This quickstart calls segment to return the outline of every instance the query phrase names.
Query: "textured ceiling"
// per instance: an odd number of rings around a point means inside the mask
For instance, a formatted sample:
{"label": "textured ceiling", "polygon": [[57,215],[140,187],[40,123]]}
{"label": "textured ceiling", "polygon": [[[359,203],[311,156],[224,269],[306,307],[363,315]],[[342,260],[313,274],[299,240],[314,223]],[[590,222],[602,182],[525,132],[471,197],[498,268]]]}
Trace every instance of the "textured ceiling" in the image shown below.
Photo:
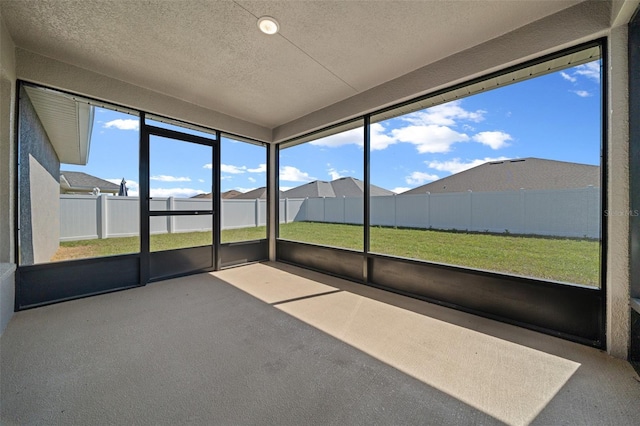
{"label": "textured ceiling", "polygon": [[[17,46],[62,61],[266,127],[273,128],[374,87],[438,60],[504,34],[580,2],[574,1],[318,1],[187,1],[23,1],[1,1],[2,16]],[[278,18],[281,30],[278,35],[268,36],[259,32],[255,22],[263,14]]]}

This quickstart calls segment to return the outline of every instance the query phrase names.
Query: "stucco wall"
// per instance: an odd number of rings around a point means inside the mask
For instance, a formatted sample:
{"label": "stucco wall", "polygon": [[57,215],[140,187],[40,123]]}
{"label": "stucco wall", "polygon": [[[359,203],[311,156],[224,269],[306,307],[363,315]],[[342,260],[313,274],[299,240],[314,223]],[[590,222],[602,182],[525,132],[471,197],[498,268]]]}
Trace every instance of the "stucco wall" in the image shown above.
{"label": "stucco wall", "polygon": [[13,192],[10,187],[15,173],[14,166],[14,108],[16,73],[16,67],[15,48],[10,36],[7,31],[1,16],[0,17],[0,129],[0,240],[0,263],[13,261]]}
{"label": "stucco wall", "polygon": [[57,249],[59,242],[59,181],[60,163],[56,153],[25,91],[21,90],[21,94],[19,123],[21,179],[19,183],[20,199],[20,265],[28,265],[49,261]]}
{"label": "stucco wall", "polygon": [[630,334],[629,289],[630,285],[629,272],[629,217],[627,213],[629,209],[629,130],[628,91],[627,26],[612,29],[609,38],[609,71],[607,92],[608,96],[608,191],[607,210],[620,213],[608,216],[607,279],[607,349],[612,355],[623,358],[627,358]]}
{"label": "stucco wall", "polygon": [[14,108],[16,73],[15,48],[12,40],[5,27],[2,16],[0,14],[0,335],[13,315],[13,310],[15,290],[14,276],[15,272],[14,257],[14,195],[12,188],[15,174],[14,159]]}

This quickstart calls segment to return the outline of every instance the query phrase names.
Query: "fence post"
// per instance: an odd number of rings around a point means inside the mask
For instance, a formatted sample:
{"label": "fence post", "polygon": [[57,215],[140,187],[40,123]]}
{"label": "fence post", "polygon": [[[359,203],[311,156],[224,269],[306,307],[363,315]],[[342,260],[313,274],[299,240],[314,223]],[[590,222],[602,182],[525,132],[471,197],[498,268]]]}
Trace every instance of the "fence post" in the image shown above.
{"label": "fence post", "polygon": [[304,217],[303,221],[307,221],[308,217],[309,201],[308,203],[309,197],[305,197],[304,206]]}
{"label": "fence post", "polygon": [[284,200],[284,224],[289,223],[289,204],[289,200],[290,199],[286,198]]}
{"label": "fence post", "polygon": [[431,222],[432,215],[431,214],[431,206],[430,193],[428,190],[426,193],[426,200],[427,206],[426,210],[427,214],[427,219],[425,223],[425,228],[428,229],[432,227]]}
{"label": "fence post", "polygon": [[520,196],[520,229],[515,232],[522,234],[526,234],[527,230],[525,229],[526,225],[526,212],[525,208],[526,200],[526,193],[524,188],[520,188],[519,192]]}
{"label": "fence post", "polygon": [[593,185],[588,185],[587,202],[589,207],[590,205],[592,210],[588,212],[588,223],[587,227],[588,231],[588,237],[593,238],[598,238],[600,234],[600,216],[599,212],[600,200],[600,191]]}
{"label": "fence post", "polygon": [[227,200],[220,197],[218,200],[219,203],[220,201],[220,225],[221,231],[225,229],[224,218],[225,217],[224,212],[224,208],[228,201]]}
{"label": "fence post", "polygon": [[259,206],[260,199],[258,198],[256,198],[254,203],[255,213],[255,227],[258,227],[260,223],[260,204]]}
{"label": "fence post", "polygon": [[392,200],[393,198],[394,216],[394,220],[393,222],[394,228],[397,228],[398,223],[397,218],[397,201],[396,194],[394,192]]}
{"label": "fence post", "polygon": [[468,189],[469,201],[469,214],[468,231],[473,231],[473,194],[472,190]]}
{"label": "fence post", "polygon": [[[174,233],[175,231],[175,216],[171,215],[167,217],[167,232],[170,233]],[[174,197],[169,197],[167,200],[167,210],[169,211],[173,211],[175,207],[175,201]]]}
{"label": "fence post", "polygon": [[99,239],[104,239],[108,238],[107,213],[107,194],[100,194],[97,198],[97,209],[98,213],[97,218],[97,231]]}
{"label": "fence post", "polygon": [[343,224],[346,224],[346,196],[343,196]]}
{"label": "fence post", "polygon": [[322,197],[323,199],[323,215],[322,222],[327,222],[326,217],[326,197]]}

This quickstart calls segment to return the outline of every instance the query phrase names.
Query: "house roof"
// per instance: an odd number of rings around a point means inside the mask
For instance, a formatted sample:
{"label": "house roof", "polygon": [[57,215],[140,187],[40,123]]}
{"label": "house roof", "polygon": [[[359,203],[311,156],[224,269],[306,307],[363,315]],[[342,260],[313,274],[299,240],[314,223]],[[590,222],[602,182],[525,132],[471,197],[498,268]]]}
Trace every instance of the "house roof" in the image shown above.
{"label": "house roof", "polygon": [[503,191],[525,189],[557,189],[580,188],[591,186],[600,187],[600,170],[599,166],[536,158],[524,158],[484,163],[475,167],[452,175],[404,192],[403,195],[433,193],[465,192],[470,190],[476,192]]}
{"label": "house roof", "polygon": [[[329,182],[316,180],[299,186],[283,192],[282,198],[305,198],[328,197],[356,197],[363,196],[364,192],[363,181],[351,177],[343,177]],[[393,195],[393,192],[377,186],[371,185],[370,191],[372,196]]]}
{"label": "house roof", "polygon": [[234,198],[237,196],[242,194],[242,192],[235,190],[230,190],[222,193],[221,196],[222,199],[227,199]]}
{"label": "house roof", "polygon": [[245,193],[241,193],[232,198],[236,199],[266,199],[266,187],[260,187]]}
{"label": "house roof", "polygon": [[293,188],[283,192],[282,198],[302,198],[331,197],[335,197],[336,195],[330,182],[316,180]]}
{"label": "house roof", "polygon": [[72,192],[76,191],[83,192],[91,192],[95,187],[99,188],[101,192],[112,193],[118,193],[119,189],[119,185],[110,182],[100,178],[82,172],[62,171],[60,173],[60,184],[63,189],[68,192]]}
{"label": "house roof", "polygon": [[[239,191],[235,190],[231,190],[224,192],[221,194],[221,198],[224,199],[228,199],[233,198],[240,194],[243,194]],[[204,194],[198,194],[190,198],[211,199],[212,197],[212,193],[206,193]]]}
{"label": "house roof", "polygon": [[240,193],[232,198],[237,199],[266,199],[266,187],[261,187],[256,189],[249,191],[245,193]]}

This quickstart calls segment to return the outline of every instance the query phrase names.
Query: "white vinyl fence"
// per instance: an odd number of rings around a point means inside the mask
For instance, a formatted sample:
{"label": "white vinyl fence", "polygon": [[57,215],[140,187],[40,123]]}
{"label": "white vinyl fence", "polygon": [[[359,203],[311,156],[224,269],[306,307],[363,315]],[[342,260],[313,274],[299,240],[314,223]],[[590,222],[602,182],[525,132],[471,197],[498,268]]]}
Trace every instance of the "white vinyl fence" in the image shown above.
{"label": "white vinyl fence", "polygon": [[[380,196],[370,198],[371,226],[379,226],[519,234],[587,238],[600,238],[600,192],[598,188],[589,187],[576,189],[552,190],[529,190],[490,192],[471,192],[436,194]],[[328,198],[290,199],[280,200],[280,222],[304,221],[363,224],[363,198]]]}
{"label": "white vinyl fence", "polygon": [[[103,194],[98,196],[68,195],[60,194],[60,241],[70,241],[101,238],[135,236],[139,235],[139,197],[116,197]],[[266,225],[266,200],[222,200],[222,229],[228,229],[261,226]],[[198,215],[196,216],[155,216],[150,218],[150,232],[154,234],[211,231],[212,215]],[[150,210],[213,210],[211,199],[154,198],[150,204]]]}
{"label": "white vinyl fence", "polygon": [[[598,188],[589,188],[557,190],[525,190],[515,191],[382,196],[371,198],[371,226],[383,226],[502,233],[588,238],[600,238],[600,192]],[[130,197],[60,195],[61,241],[65,241],[139,235],[138,198]],[[304,221],[357,224],[363,224],[363,197],[286,199],[280,199],[280,223]],[[242,200],[222,200],[222,230],[266,225],[266,200]],[[200,216],[151,217],[151,233],[173,233],[211,230],[211,216]],[[157,210],[212,210],[211,199],[153,198],[151,208]]]}

